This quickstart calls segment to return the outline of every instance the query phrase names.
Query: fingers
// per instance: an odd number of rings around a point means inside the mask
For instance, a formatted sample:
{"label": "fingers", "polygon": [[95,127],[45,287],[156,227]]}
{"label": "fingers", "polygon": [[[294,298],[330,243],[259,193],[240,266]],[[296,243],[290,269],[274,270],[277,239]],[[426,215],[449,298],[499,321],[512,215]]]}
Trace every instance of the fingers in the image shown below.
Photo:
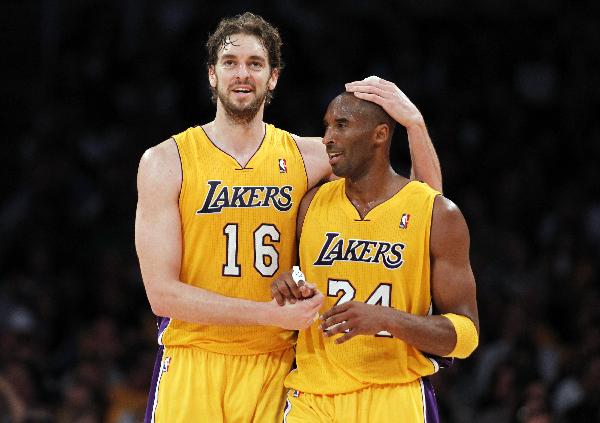
{"label": "fingers", "polygon": [[349,83],[345,84],[347,89],[350,86],[358,85],[375,84],[373,85],[385,86],[396,85],[386,80],[376,76],[369,76],[369,77],[362,79],[364,80],[357,81],[353,81]]}
{"label": "fingers", "polygon": [[289,302],[293,304],[296,302],[296,297],[294,293],[294,289],[297,289],[296,285],[293,281],[290,285],[287,280],[282,280],[277,283],[277,287],[282,296]]}
{"label": "fingers", "polygon": [[296,302],[295,298],[286,284],[281,281],[272,285],[271,290],[272,297],[276,300],[279,305],[285,305],[286,301],[292,304]]}
{"label": "fingers", "polygon": [[276,299],[277,303],[280,305],[284,305],[286,300],[287,301],[293,304],[298,300],[305,298],[303,293],[301,289],[291,278],[289,274],[284,273],[275,281],[271,285],[271,290],[272,298]]}
{"label": "fingers", "polygon": [[328,318],[324,319],[323,324],[322,322],[320,326],[323,331],[327,331],[333,328],[333,326],[337,325],[344,322],[348,320],[349,317],[347,313],[341,313],[332,316]]}
{"label": "fingers", "polygon": [[316,287],[312,284],[308,283],[304,281],[300,281],[298,284],[300,292],[301,292],[302,298],[309,298],[315,295],[316,291]]}
{"label": "fingers", "polygon": [[271,292],[272,298],[276,301],[279,306],[284,306],[286,301],[284,296],[280,293],[275,284],[274,283],[271,287]]}
{"label": "fingers", "polygon": [[366,100],[382,106],[385,100],[384,98],[378,95],[374,94],[367,93],[361,92],[354,92],[354,96],[360,99]]}
{"label": "fingers", "polygon": [[337,339],[335,341],[336,344],[341,344],[348,341],[349,340],[355,336],[356,336],[357,333],[355,331],[351,330],[350,330],[341,336]]}
{"label": "fingers", "polygon": [[328,327],[328,328],[323,330],[323,334],[328,337],[334,336],[334,335],[346,332],[350,330],[351,330],[351,323],[347,321],[343,321],[341,322],[333,325]]}
{"label": "fingers", "polygon": [[333,316],[339,313],[340,313],[344,312],[349,309],[352,302],[344,302],[346,303],[339,304],[331,308],[327,311],[325,312],[321,318],[324,321]]}
{"label": "fingers", "polygon": [[383,97],[388,97],[392,94],[389,90],[384,89],[379,86],[375,85],[365,85],[355,84],[357,85],[347,86],[345,91],[357,93],[358,92],[374,94]]}
{"label": "fingers", "polygon": [[302,299],[303,297],[300,289],[298,285],[292,280],[285,280],[286,284],[288,288],[291,292],[294,298],[297,299]]}

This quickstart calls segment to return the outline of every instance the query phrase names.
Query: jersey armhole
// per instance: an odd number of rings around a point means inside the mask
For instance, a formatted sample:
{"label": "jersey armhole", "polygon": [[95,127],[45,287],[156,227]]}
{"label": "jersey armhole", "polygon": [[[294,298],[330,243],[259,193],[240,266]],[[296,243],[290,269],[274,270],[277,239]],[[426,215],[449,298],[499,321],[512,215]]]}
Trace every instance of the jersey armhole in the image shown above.
{"label": "jersey armhole", "polygon": [[174,136],[172,136],[171,139],[174,143],[176,147],[178,155],[181,172],[181,180],[179,192],[178,202],[181,207],[181,203],[183,196],[184,189],[186,184],[186,179],[184,174],[184,170],[182,154],[181,155],[180,147],[176,140]]}
{"label": "jersey armhole", "polygon": [[[306,196],[312,196],[309,201],[309,203],[304,214],[303,220],[300,226],[300,234],[297,233],[298,245],[300,245],[301,239],[304,232],[304,227],[306,220],[310,213],[312,209],[313,205],[313,201],[317,195],[319,191],[323,185],[318,185],[307,192]],[[297,217],[300,218],[300,212]],[[298,230],[298,223],[297,228]]]}
{"label": "jersey armhole", "polygon": [[309,188],[308,172],[306,168],[306,164],[303,156],[297,141],[296,135],[289,133],[288,133],[292,140],[298,154],[303,165],[305,181],[305,192],[307,192]]}

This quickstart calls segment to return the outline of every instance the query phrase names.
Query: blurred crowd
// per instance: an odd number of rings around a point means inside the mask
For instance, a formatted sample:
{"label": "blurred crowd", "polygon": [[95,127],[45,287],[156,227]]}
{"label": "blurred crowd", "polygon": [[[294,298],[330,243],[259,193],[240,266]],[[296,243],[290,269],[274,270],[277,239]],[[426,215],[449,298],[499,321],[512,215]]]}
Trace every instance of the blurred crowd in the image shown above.
{"label": "blurred crowd", "polygon": [[[205,2],[192,0],[114,1],[87,0],[75,2],[31,1],[2,3],[6,66],[1,86],[4,141],[0,164],[0,282],[0,423],[17,422],[131,423],[142,420],[156,348],[155,321],[145,297],[133,243],[137,161],[145,149],[190,126],[205,123],[214,117],[206,79],[204,42],[220,18],[249,10],[259,13],[280,28],[284,42],[284,70],[272,104],[266,109],[266,120],[300,135],[320,135],[322,114],[329,99],[343,89],[343,83],[373,74],[395,81],[423,112],[441,161],[445,194],[462,208],[471,231],[471,257],[478,285],[481,343],[474,355],[433,377],[443,422],[514,423],[600,422],[600,119],[600,3],[551,0],[504,1],[324,2],[314,7],[296,0],[285,2]],[[396,130],[393,152],[395,167],[406,174],[410,166],[405,135]]]}

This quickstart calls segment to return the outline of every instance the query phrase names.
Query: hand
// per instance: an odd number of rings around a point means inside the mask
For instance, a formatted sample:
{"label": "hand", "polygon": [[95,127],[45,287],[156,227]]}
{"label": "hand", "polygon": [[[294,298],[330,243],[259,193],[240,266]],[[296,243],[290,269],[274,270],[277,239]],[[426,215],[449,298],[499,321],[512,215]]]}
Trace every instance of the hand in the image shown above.
{"label": "hand", "polygon": [[347,332],[345,334],[334,341],[338,344],[345,342],[357,335],[374,335],[385,329],[385,323],[387,320],[387,315],[392,309],[383,306],[367,304],[355,301],[350,301],[333,307],[320,317],[323,322],[320,326],[323,331],[325,336],[329,337],[340,333]]}
{"label": "hand", "polygon": [[302,330],[308,328],[318,317],[318,311],[321,307],[324,299],[323,295],[318,291],[311,297],[294,303],[281,306],[273,299],[269,304],[271,308],[271,324],[290,330]]}
{"label": "hand", "polygon": [[297,300],[301,300],[313,297],[318,292],[314,285],[301,280],[297,283],[293,280],[291,271],[289,271],[281,274],[271,283],[271,290],[272,298],[281,306],[285,305],[286,301],[291,304],[295,304]]}
{"label": "hand", "polygon": [[401,90],[393,83],[376,76],[371,76],[360,81],[356,81],[345,84],[346,91],[351,92],[358,98],[378,104],[395,120],[407,128],[414,125],[423,124],[423,117],[417,108]]}

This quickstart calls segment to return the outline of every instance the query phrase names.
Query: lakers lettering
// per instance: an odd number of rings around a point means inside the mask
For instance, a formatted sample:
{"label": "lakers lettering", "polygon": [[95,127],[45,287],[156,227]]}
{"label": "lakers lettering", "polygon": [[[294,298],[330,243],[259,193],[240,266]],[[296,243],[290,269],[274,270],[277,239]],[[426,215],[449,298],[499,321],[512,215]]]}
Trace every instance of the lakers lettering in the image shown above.
{"label": "lakers lettering", "polygon": [[207,182],[209,186],[209,190],[203,204],[202,208],[196,211],[196,214],[202,214],[219,213],[224,208],[256,208],[273,207],[280,211],[287,211],[293,206],[291,194],[293,187],[289,185],[281,186],[233,186],[221,185],[221,181],[216,180],[212,180]]}
{"label": "lakers lettering", "polygon": [[405,247],[405,244],[380,241],[353,239],[344,240],[339,233],[331,232],[326,232],[323,246],[317,259],[313,264],[317,266],[331,266],[336,261],[346,261],[370,263],[382,263],[387,269],[395,269],[400,267],[405,262],[402,258],[402,251]]}

